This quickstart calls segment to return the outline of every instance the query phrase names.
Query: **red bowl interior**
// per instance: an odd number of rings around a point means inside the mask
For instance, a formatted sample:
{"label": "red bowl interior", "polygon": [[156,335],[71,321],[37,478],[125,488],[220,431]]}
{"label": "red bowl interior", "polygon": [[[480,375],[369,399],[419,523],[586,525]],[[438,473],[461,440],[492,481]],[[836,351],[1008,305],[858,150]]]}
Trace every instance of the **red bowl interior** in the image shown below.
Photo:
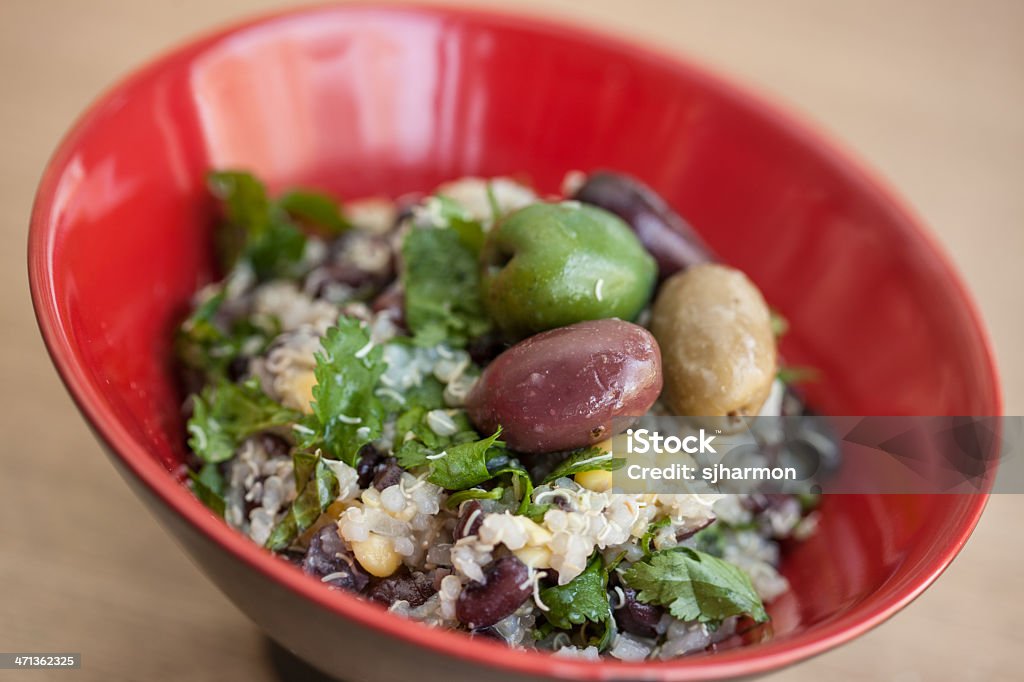
{"label": "red bowl interior", "polygon": [[983,509],[985,496],[841,496],[826,498],[820,532],[788,553],[783,568],[794,589],[772,605],[774,637],[769,641],[708,656],[655,664],[557,662],[544,655],[500,650],[493,645],[420,627],[346,595],[329,592],[252,545],[208,514],[170,474],[183,458],[182,427],[168,341],[197,286],[211,279],[211,209],[202,178],[209,166],[251,168],[276,188],[307,183],[349,197],[423,190],[460,175],[517,174],[552,192],[567,169],[615,168],[642,177],[688,218],[727,261],[749,273],[792,324],[783,349],[788,361],[820,367],[824,378],[809,391],[817,409],[834,414],[999,414],[999,389],[984,332],[967,294],[949,264],[904,208],[854,163],[789,118],[689,64],[606,37],[537,21],[465,10],[350,6],[299,11],[258,20],[195,41],[142,69],[101,98],[63,141],[43,177],[32,219],[29,256],[32,295],[46,343],[78,406],[144,495],[158,500],[224,551],[286,586],[295,600],[316,600],[330,617],[354,619],[375,631],[471,662],[517,672],[578,678],[707,678],[759,672],[820,652],[870,628],[909,602],[935,578],[962,547]]}

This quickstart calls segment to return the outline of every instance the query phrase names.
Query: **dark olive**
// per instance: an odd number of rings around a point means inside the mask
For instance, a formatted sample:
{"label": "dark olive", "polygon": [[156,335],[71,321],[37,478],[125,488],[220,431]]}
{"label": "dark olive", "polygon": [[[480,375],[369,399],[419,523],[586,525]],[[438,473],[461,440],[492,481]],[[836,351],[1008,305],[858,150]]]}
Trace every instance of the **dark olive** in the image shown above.
{"label": "dark olive", "polygon": [[[661,353],[652,334],[642,327],[616,319],[604,319],[579,323],[545,332],[524,340],[501,354],[485,370],[467,397],[466,406],[470,419],[481,433],[493,433],[500,425],[503,429],[502,438],[512,450],[525,453],[555,452],[591,445],[612,436],[614,417],[638,417],[646,413],[662,391]],[[614,428],[625,428],[624,419],[615,422]]]}
{"label": "dark olive", "polygon": [[632,227],[640,241],[656,260],[661,280],[692,265],[713,261],[715,257],[694,229],[681,217],[653,190],[633,177],[606,171],[592,173],[572,197],[576,200],[602,208],[618,216]]}

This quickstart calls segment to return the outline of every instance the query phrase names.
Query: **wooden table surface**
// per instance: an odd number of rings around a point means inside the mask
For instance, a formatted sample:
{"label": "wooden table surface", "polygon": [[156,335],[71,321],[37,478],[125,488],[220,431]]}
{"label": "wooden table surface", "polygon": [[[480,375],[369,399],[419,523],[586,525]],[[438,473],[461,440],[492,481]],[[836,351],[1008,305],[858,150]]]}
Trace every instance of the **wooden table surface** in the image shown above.
{"label": "wooden table surface", "polygon": [[[0,413],[4,438],[0,458],[0,651],[79,651],[84,665],[78,672],[0,672],[0,679],[162,680],[289,679],[272,664],[275,654],[260,633],[201,576],[119,480],[78,416],[45,356],[30,310],[24,266],[25,233],[34,188],[47,157],[75,116],[98,92],[134,65],[198,30],[281,3],[263,0],[0,0],[0,230],[0,329],[2,333]],[[916,0],[727,0],[723,2],[566,0],[518,4],[631,35],[689,54],[784,102],[839,139],[887,177],[931,225],[977,296],[998,351],[1008,415],[1024,411],[1024,330],[1020,303],[1024,276],[1024,1]],[[894,619],[853,643],[770,678],[781,680],[1022,680],[1020,608],[1024,603],[1024,555],[1018,523],[1024,518],[1024,495],[996,496],[962,555],[934,587]]]}

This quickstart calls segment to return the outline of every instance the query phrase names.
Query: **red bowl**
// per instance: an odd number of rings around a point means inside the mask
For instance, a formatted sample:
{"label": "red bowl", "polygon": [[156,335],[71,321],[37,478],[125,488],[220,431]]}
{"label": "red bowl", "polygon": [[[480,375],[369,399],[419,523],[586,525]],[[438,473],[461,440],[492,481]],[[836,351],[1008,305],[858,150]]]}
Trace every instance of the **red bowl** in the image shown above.
{"label": "red bowl", "polygon": [[857,636],[892,615],[926,589],[961,549],[983,510],[986,496],[838,496],[825,499],[820,532],[787,553],[783,568],[794,589],[771,605],[774,635],[769,641],[708,655],[661,663],[583,662],[516,650],[415,624],[346,594],[330,592],[215,519],[175,477],[183,456],[182,424],[170,353],[171,333],[197,287],[211,278],[211,208],[202,179],[208,167],[252,168],[276,187],[308,183],[349,198],[378,193],[394,196],[466,174],[525,173],[541,191],[554,191],[566,169],[614,168],[642,177],[697,226],[714,249],[751,275],[792,324],[783,349],[788,360],[821,368],[824,378],[810,393],[816,408],[834,414],[1000,414],[998,382],[982,324],[954,270],[916,221],[890,194],[845,155],[780,112],[692,65],[607,36],[531,19],[459,9],[346,6],[301,10],[259,19],[193,41],[137,71],[94,104],[62,142],[41,179],[28,244],[31,292],[45,342],[67,387],[124,478],[216,584],[274,639],[327,672],[350,679],[450,680],[477,674],[493,679],[717,679],[762,672],[812,656]]}

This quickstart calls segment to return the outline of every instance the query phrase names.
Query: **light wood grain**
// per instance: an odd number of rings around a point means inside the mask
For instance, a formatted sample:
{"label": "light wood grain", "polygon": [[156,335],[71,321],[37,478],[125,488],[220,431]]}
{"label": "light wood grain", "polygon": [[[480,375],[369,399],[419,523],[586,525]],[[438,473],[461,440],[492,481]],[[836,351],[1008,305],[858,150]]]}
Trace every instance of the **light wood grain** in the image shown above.
{"label": "light wood grain", "polygon": [[[0,230],[0,307],[3,444],[0,512],[0,650],[70,650],[84,653],[79,680],[277,680],[264,639],[191,565],[117,478],[80,420],[46,359],[32,317],[24,274],[24,238],[33,190],[46,159],[76,114],[104,87],[137,63],[200,29],[278,4],[260,0],[63,1],[5,0],[0,4],[0,132]],[[1010,415],[1024,411],[1024,329],[1019,301],[1024,283],[1024,73],[1024,2],[1000,1],[770,0],[537,2],[517,4],[632,35],[696,57],[785,102],[853,149],[892,182],[934,229],[974,291],[995,341]],[[781,680],[1021,680],[1019,610],[1024,598],[1019,522],[1024,516],[1024,496],[995,498],[966,550],[934,588],[893,620],[852,644],[770,678]],[[63,679],[73,674],[35,671],[31,679]],[[0,673],[0,679],[27,679],[28,673]]]}

